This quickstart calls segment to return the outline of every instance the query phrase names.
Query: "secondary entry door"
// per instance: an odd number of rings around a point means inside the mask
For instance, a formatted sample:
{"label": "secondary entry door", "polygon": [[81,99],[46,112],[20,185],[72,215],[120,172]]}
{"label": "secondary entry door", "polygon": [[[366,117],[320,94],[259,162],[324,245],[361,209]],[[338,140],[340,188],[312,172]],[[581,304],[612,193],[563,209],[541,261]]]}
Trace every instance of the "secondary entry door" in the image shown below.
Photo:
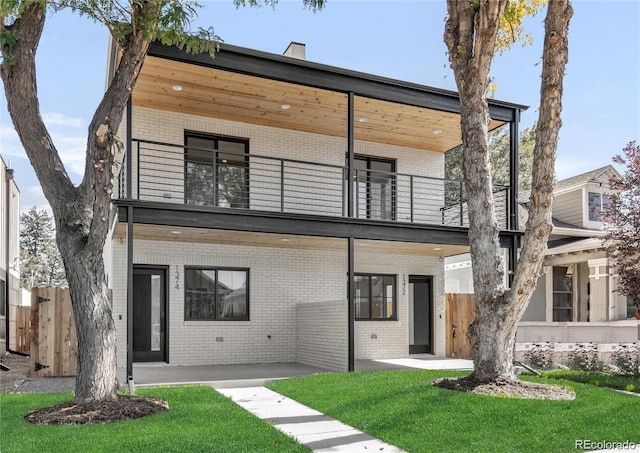
{"label": "secondary entry door", "polygon": [[166,361],[167,336],[166,331],[166,269],[149,267],[134,267],[133,284],[133,361],[139,362],[152,361]]}
{"label": "secondary entry door", "polygon": [[432,328],[433,299],[432,292],[432,276],[409,276],[409,331],[410,337],[409,354],[428,353],[433,353]]}

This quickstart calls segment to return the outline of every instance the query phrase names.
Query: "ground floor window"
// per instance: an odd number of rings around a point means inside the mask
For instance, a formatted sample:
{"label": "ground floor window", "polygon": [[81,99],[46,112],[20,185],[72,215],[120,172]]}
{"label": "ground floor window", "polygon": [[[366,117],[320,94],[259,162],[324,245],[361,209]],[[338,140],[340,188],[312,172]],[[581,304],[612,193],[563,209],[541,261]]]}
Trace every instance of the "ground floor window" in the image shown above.
{"label": "ground floor window", "polygon": [[573,265],[568,266],[559,266],[553,267],[553,322],[571,322],[573,319]]}
{"label": "ground floor window", "polygon": [[222,268],[203,268],[185,267],[185,320],[219,320],[224,321],[249,320],[249,306],[248,269]]}
{"label": "ground floor window", "polygon": [[396,275],[368,274],[357,274],[354,276],[355,286],[355,316],[356,320],[397,320],[396,295]]}

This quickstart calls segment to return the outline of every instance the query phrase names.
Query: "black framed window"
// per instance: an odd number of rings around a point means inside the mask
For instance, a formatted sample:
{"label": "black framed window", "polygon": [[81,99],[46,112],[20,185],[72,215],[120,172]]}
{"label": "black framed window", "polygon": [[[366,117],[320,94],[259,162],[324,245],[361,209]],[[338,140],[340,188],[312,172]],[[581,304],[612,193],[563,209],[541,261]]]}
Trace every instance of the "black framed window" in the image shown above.
{"label": "black framed window", "polygon": [[396,284],[396,275],[374,274],[354,274],[355,292],[355,320],[397,320]]}
{"label": "black framed window", "polygon": [[4,280],[0,279],[0,316],[6,316],[6,285]]}
{"label": "black framed window", "polygon": [[240,321],[249,319],[249,270],[233,268],[205,268],[185,267],[185,320],[205,320]]}
{"label": "black framed window", "polygon": [[[208,135],[191,132],[185,132],[185,204],[208,206],[243,208],[247,209],[249,205],[248,176],[249,154],[249,141],[245,139]],[[214,192],[214,183],[217,188]]]}
{"label": "black framed window", "polygon": [[353,180],[357,217],[378,220],[395,220],[396,181],[395,174],[395,160],[370,156],[356,155],[354,159],[354,173]]}

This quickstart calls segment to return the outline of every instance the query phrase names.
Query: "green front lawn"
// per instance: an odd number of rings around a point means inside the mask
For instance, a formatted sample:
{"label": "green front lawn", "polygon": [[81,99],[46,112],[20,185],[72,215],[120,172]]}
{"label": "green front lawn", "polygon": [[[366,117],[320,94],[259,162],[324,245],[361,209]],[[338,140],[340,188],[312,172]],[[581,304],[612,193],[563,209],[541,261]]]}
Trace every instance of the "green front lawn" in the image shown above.
{"label": "green front lawn", "polygon": [[637,393],[640,393],[640,375],[624,375],[612,374],[601,372],[591,372],[568,370],[545,372],[543,376],[553,379],[561,379],[589,384],[594,386],[610,388]]}
{"label": "green front lawn", "polygon": [[33,425],[25,421],[23,417],[35,409],[54,405],[72,399],[70,394],[47,395],[39,394],[0,394],[0,451],[4,453],[30,452],[185,452],[306,452],[310,451],[267,424],[263,422],[211,388],[207,387],[173,387],[139,390],[138,394],[162,398],[169,403],[170,411],[145,418],[103,425],[61,426],[49,426]]}
{"label": "green front lawn", "polygon": [[575,452],[575,440],[582,439],[594,441],[631,441],[640,444],[637,416],[640,406],[640,398],[574,382],[526,378],[534,381],[571,387],[577,393],[574,401],[525,400],[469,394],[435,388],[430,383],[436,377],[464,375],[468,373],[433,371],[402,371],[362,372],[318,375],[273,382],[268,387],[409,452]]}

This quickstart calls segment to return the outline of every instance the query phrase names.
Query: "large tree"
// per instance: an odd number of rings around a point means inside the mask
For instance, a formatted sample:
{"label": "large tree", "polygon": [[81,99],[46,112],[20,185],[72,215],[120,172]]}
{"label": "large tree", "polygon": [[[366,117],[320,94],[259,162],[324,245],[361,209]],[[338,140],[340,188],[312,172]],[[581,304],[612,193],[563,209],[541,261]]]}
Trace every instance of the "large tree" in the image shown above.
{"label": "large tree", "polygon": [[[118,146],[116,136],[126,106],[136,82],[150,45],[155,40],[194,52],[208,52],[213,56],[219,42],[211,30],[189,30],[196,16],[197,2],[189,0],[147,0],[143,1],[101,0],[1,0],[0,5],[0,49],[2,53],[1,77],[4,84],[8,109],[15,128],[54,214],[58,244],[66,270],[78,336],[78,362],[75,398],[76,403],[117,399],[116,350],[116,333],[108,295],[103,257],[103,250],[108,230],[114,166]],[[35,58],[47,14],[47,9],[69,8],[107,27],[120,52],[116,69],[88,127],[84,179],[76,187],[70,179],[58,151],[42,119],[37,94]],[[315,10],[323,6],[324,0],[303,0],[304,5]],[[260,0],[233,0],[238,5],[259,6]],[[275,5],[278,0],[263,0],[265,4]]]}
{"label": "large tree", "polygon": [[535,287],[545,254],[547,240],[552,228],[551,209],[555,179],[554,169],[560,118],[564,71],[568,56],[568,24],[573,12],[568,0],[551,0],[547,7],[543,48],[540,104],[533,158],[532,186],[528,219],[517,268],[510,288],[505,288],[499,237],[499,228],[496,218],[492,185],[492,175],[488,142],[489,111],[486,97],[489,88],[491,63],[502,35],[501,23],[507,18],[517,28],[520,24],[516,19],[523,16],[516,10],[527,2],[523,0],[447,0],[448,16],[445,27],[444,39],[460,96],[464,179],[469,211],[469,238],[476,303],[476,317],[469,330],[474,356],[474,371],[467,381],[482,382],[514,378],[513,360],[516,326],[524,311]]}
{"label": "large tree", "polygon": [[618,280],[619,291],[624,295],[631,298],[636,305],[640,306],[640,146],[633,140],[623,150],[623,154],[614,155],[613,161],[627,168],[621,178],[616,178],[611,181],[612,194],[608,195],[610,203],[605,203],[603,213],[606,234],[605,242],[614,247],[613,257],[613,264]]}
{"label": "large tree", "polygon": [[20,215],[20,256],[21,286],[29,290],[35,287],[67,287],[67,282],[65,276],[63,263],[55,239],[55,231],[53,220],[46,210],[38,209],[34,206],[28,211]]}
{"label": "large tree", "polygon": [[[491,166],[493,184],[509,186],[510,158],[510,134],[508,128],[502,127],[488,133],[488,140],[489,158]],[[518,186],[520,190],[530,190],[531,182],[533,158],[533,150],[535,143],[535,125],[523,130],[519,137],[519,165]],[[459,146],[447,152],[445,156],[445,178],[449,180],[461,180],[463,176],[462,155],[463,147]]]}

